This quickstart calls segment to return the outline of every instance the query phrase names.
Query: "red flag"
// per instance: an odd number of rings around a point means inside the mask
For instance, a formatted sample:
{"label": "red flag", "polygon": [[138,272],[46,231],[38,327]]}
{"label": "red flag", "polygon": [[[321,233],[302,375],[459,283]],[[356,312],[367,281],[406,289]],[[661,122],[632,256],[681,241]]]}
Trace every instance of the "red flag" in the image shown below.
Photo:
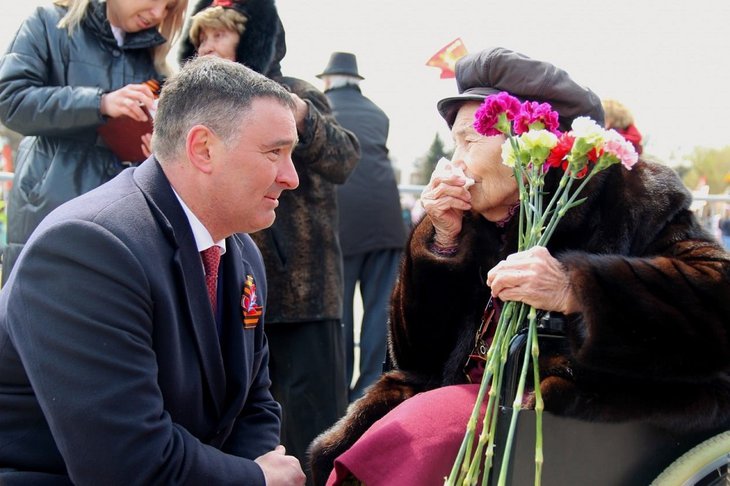
{"label": "red flag", "polygon": [[461,38],[458,38],[453,41],[441,49],[428,60],[426,65],[436,67],[442,69],[440,77],[442,79],[455,77],[455,67],[456,61],[467,54],[466,48]]}

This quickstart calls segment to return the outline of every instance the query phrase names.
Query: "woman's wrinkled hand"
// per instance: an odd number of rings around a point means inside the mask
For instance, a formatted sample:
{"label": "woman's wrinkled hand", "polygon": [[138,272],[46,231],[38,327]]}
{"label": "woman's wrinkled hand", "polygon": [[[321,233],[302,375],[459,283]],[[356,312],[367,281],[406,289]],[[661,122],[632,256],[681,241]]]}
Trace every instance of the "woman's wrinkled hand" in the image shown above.
{"label": "woman's wrinkled hand", "polygon": [[100,109],[102,114],[111,118],[116,118],[122,116],[128,116],[134,120],[143,122],[148,120],[148,114],[154,107],[154,96],[149,86],[142,84],[129,84],[117,90],[102,95]]}
{"label": "woman's wrinkled hand", "polygon": [[468,188],[474,181],[465,176],[463,171],[464,165],[463,161],[450,162],[442,158],[434,171],[428,184],[423,190],[420,200],[435,229],[435,242],[442,246],[448,246],[455,245],[461,232],[464,212],[471,209],[471,195]]}
{"label": "woman's wrinkled hand", "polygon": [[543,247],[534,247],[528,250],[510,255],[507,259],[500,262],[488,272],[486,283],[492,291],[492,295],[504,301],[517,301],[525,303],[539,309],[567,314],[579,311],[568,273],[560,262],[550,255],[549,251]]}

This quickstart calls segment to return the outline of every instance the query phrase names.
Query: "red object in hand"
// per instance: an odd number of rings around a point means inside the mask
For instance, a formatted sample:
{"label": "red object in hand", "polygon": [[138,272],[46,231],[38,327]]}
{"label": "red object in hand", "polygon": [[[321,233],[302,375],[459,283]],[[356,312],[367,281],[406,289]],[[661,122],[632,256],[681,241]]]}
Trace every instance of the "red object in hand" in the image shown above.
{"label": "red object in hand", "polygon": [[123,116],[109,119],[105,124],[100,126],[97,131],[107,147],[119,157],[120,161],[138,163],[143,161],[147,158],[142,150],[142,136],[151,133],[153,129],[152,118],[146,108],[142,107],[149,119],[144,122],[137,121],[127,116]]}
{"label": "red object in hand", "polygon": [[[143,161],[147,158],[142,149],[142,136],[151,133],[153,129],[153,119],[146,107],[141,106],[148,118],[146,122],[137,121],[127,116],[108,119],[106,123],[98,127],[97,131],[107,147],[123,162],[139,163]],[[159,81],[153,79],[143,82],[151,89],[155,100],[159,97],[161,87]]]}

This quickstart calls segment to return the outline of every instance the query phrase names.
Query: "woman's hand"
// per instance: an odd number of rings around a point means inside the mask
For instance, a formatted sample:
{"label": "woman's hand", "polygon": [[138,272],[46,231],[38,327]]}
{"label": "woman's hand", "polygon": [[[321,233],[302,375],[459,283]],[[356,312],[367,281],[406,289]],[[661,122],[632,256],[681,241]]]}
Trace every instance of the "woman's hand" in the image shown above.
{"label": "woman's hand", "polygon": [[474,182],[465,176],[463,171],[464,165],[463,161],[450,162],[446,161],[439,163],[434,171],[428,184],[422,193],[420,200],[435,229],[435,240],[437,244],[444,247],[453,246],[457,243],[458,237],[461,231],[464,212],[471,209],[471,195],[467,189]]}
{"label": "woman's hand", "polygon": [[[126,115],[135,120],[143,122],[148,120],[148,113],[153,108],[154,96],[150,88],[144,84],[129,84],[117,90],[102,95],[100,108],[102,115],[114,118]],[[146,108],[147,112],[143,109]]]}
{"label": "woman's hand", "polygon": [[548,250],[543,247],[534,247],[529,250],[512,254],[489,271],[486,282],[492,291],[492,295],[504,301],[520,301],[539,309],[567,314],[580,311],[579,306],[575,299],[568,273],[560,262],[551,256]]}
{"label": "woman's hand", "polygon": [[296,94],[290,92],[290,95],[294,102],[296,106],[294,114],[298,133],[303,133],[306,128],[305,124],[306,118],[308,114],[309,109],[309,105],[301,98]]}

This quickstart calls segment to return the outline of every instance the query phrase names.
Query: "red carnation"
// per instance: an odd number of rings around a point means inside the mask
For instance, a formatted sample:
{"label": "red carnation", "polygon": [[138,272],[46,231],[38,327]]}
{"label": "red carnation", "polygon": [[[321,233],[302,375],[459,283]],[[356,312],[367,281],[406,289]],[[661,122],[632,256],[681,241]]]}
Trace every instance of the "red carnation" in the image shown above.
{"label": "red carnation", "polygon": [[565,164],[563,162],[565,158],[570,152],[572,150],[575,139],[569,132],[565,132],[560,137],[556,146],[551,151],[545,163],[546,167],[561,167],[565,168]]}

